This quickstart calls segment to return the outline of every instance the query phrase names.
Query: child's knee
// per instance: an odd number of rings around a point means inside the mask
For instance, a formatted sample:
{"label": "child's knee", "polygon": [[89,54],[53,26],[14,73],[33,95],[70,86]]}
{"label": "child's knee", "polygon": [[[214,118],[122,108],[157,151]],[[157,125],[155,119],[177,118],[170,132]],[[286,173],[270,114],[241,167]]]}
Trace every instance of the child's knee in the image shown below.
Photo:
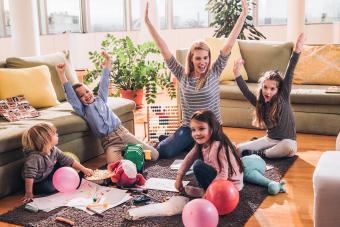
{"label": "child's knee", "polygon": [[289,157],[291,157],[295,155],[297,151],[297,145],[296,141],[289,139],[283,139],[281,142],[282,149],[286,151],[287,152],[286,156]]}

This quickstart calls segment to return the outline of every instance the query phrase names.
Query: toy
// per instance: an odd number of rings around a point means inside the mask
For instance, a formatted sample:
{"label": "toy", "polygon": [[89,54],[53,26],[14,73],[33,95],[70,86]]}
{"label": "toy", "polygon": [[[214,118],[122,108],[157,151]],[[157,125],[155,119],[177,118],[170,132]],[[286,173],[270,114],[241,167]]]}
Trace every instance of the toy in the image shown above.
{"label": "toy", "polygon": [[225,215],[231,212],[237,207],[239,200],[239,192],[235,185],[230,181],[222,179],[217,179],[212,182],[207,189],[203,199],[206,199],[210,201],[210,202],[214,204],[217,209],[219,215]]}
{"label": "toy", "polygon": [[185,206],[182,213],[182,220],[185,227],[196,227],[200,226],[209,227],[215,227],[218,225],[219,219],[218,212],[215,206],[209,201],[205,199],[194,199],[185,205]]}
{"label": "toy", "polygon": [[124,159],[132,161],[136,166],[137,170],[137,172],[141,173],[143,172],[144,162],[144,152],[143,148],[141,144],[128,144],[125,149],[124,152]]}
{"label": "toy", "polygon": [[283,187],[283,186],[286,182],[285,180],[279,181],[281,182],[276,182],[269,179],[264,176],[266,165],[265,161],[259,156],[253,154],[253,155],[242,157],[241,159],[243,163],[244,167],[244,180],[247,182],[263,186],[268,188],[268,193],[272,195],[276,195],[280,192],[286,192],[286,191]]}
{"label": "toy", "polygon": [[108,170],[113,173],[112,177],[111,178],[112,182],[117,184],[119,186],[131,186],[138,185],[140,186],[145,184],[145,179],[142,174],[137,173],[136,165],[132,162],[129,160],[120,160],[115,162],[108,165]]}
{"label": "toy", "polygon": [[75,169],[74,169],[71,167],[62,167],[58,169],[57,169],[53,175],[52,180],[53,186],[60,192],[70,192],[75,191],[78,186],[79,186],[80,180],[79,176]]}

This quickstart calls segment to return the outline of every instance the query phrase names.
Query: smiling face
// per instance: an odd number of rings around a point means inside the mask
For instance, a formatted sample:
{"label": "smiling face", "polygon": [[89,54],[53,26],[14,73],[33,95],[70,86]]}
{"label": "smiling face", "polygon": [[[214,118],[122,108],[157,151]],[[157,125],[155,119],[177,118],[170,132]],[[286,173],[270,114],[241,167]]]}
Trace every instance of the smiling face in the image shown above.
{"label": "smiling face", "polygon": [[210,61],[209,52],[210,51],[204,50],[194,50],[193,53],[192,60],[191,58],[194,69],[194,76],[200,76],[205,75],[208,69]]}
{"label": "smiling face", "polygon": [[264,80],[262,86],[261,91],[262,89],[262,95],[265,101],[265,102],[269,102],[272,98],[274,96],[278,93],[278,86],[277,81],[273,80]]}
{"label": "smiling face", "polygon": [[197,144],[203,145],[207,145],[209,142],[212,132],[211,128],[209,127],[208,123],[192,119],[190,123],[192,134],[193,139],[195,140]]}
{"label": "smiling face", "polygon": [[94,96],[92,92],[87,86],[83,85],[75,89],[75,91],[80,101],[84,104],[90,104],[94,102]]}

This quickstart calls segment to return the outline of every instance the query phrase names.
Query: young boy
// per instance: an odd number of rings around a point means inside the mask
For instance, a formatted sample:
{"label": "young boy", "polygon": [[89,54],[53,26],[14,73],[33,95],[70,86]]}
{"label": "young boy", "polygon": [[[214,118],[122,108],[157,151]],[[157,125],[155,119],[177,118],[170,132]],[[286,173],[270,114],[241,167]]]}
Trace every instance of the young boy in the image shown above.
{"label": "young boy", "polygon": [[85,84],[77,83],[72,86],[70,82],[67,81],[65,74],[65,64],[58,64],[56,68],[60,80],[64,87],[68,101],[72,106],[76,113],[85,119],[94,134],[101,139],[101,142],[106,154],[107,163],[111,163],[116,161],[122,159],[122,152],[127,144],[142,144],[144,149],[151,150],[151,156],[152,160],[157,160],[159,155],[157,150],[151,146],[139,140],[133,135],[122,125],[120,120],[110,109],[107,104],[109,81],[109,76],[112,65],[111,64],[111,60],[109,56],[106,52],[102,52],[102,56],[106,59],[105,60],[102,66],[103,70],[98,92],[98,96],[94,97],[93,93]]}

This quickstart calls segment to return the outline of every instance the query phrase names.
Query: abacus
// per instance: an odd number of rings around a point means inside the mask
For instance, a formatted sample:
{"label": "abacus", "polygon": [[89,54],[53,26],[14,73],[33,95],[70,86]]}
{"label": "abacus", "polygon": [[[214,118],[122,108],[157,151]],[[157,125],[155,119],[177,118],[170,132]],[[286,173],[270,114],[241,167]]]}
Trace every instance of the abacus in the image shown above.
{"label": "abacus", "polygon": [[170,135],[174,133],[178,129],[180,125],[180,119],[177,105],[147,105],[147,130],[146,134],[148,139],[148,142],[152,144],[158,143],[158,137],[161,135]]}

